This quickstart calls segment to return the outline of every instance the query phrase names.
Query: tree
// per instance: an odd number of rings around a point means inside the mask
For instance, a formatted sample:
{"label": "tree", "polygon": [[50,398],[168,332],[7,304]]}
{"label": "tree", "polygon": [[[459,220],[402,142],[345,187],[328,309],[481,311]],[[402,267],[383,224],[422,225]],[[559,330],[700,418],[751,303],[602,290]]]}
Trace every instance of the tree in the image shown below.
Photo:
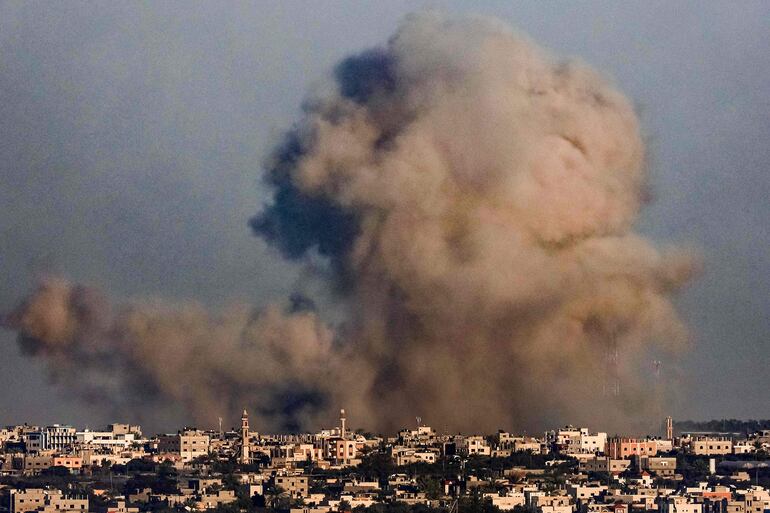
{"label": "tree", "polygon": [[69,468],[62,466],[52,466],[48,468],[41,471],[41,475],[45,476],[58,477],[62,478],[67,477],[71,475]]}
{"label": "tree", "polygon": [[458,513],[500,513],[500,509],[493,505],[492,502],[483,498],[478,490],[474,490],[470,497],[461,498],[458,504]]}
{"label": "tree", "polygon": [[356,470],[367,479],[373,480],[375,479],[381,482],[387,481],[387,477],[397,472],[397,467],[390,456],[385,453],[377,451],[370,454],[364,457]]}
{"label": "tree", "polygon": [[428,499],[434,500],[439,498],[442,494],[442,489],[440,481],[438,479],[431,477],[423,476],[418,479],[418,485],[420,489],[425,492]]}

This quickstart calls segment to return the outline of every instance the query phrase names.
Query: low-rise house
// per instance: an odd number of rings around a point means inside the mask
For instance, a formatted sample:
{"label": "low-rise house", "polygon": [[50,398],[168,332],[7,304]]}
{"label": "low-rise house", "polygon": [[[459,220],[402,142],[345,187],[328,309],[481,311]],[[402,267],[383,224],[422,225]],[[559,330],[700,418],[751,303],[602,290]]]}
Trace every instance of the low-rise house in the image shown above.
{"label": "low-rise house", "polygon": [[579,469],[584,472],[611,473],[617,473],[622,472],[629,468],[631,464],[631,461],[627,459],[615,459],[608,457],[595,456],[591,459],[580,462]]}
{"label": "low-rise house", "polygon": [[217,492],[198,495],[194,501],[194,508],[201,511],[206,510],[214,509],[222,505],[235,502],[237,498],[234,490],[218,490]]}
{"label": "low-rise house", "polygon": [[639,459],[641,469],[653,473],[658,476],[665,477],[671,477],[675,475],[676,471],[676,458],[672,457],[652,457],[644,456]]}
{"label": "low-rise house", "polygon": [[658,504],[660,513],[703,513],[703,502],[695,502],[691,497],[681,496],[671,496],[661,499]]}

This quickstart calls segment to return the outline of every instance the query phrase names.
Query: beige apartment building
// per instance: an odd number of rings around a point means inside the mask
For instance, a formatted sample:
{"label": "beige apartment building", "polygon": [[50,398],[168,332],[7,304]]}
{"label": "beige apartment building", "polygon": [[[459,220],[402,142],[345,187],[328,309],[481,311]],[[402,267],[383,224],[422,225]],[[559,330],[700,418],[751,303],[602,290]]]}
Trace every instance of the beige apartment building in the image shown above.
{"label": "beige apartment building", "polygon": [[333,437],[331,438],[326,438],[323,443],[325,456],[327,460],[344,465],[351,465],[356,463],[357,449],[356,441],[337,437]]}
{"label": "beige apartment building", "polygon": [[27,475],[36,475],[43,471],[52,467],[62,467],[66,468],[72,473],[79,472],[83,465],[83,461],[81,457],[72,455],[36,454],[25,455],[23,462],[23,472]]}
{"label": "beige apartment building", "polygon": [[733,450],[733,443],[731,439],[726,437],[714,437],[705,436],[693,438],[690,444],[690,449],[693,455],[697,455],[710,456],[732,454]]}
{"label": "beige apartment building", "polygon": [[56,512],[66,512],[70,513],[81,512],[87,512],[89,507],[87,498],[65,496],[60,490],[34,489],[21,490],[15,489],[10,490],[9,507],[9,513]]}
{"label": "beige apartment building", "polygon": [[741,492],[743,501],[745,505],[745,513],[763,513],[768,510],[770,510],[770,492],[767,490],[760,487],[753,487],[749,490]]}
{"label": "beige apartment building", "polygon": [[660,513],[703,513],[703,507],[705,505],[701,502],[695,502],[690,498],[679,496],[670,496],[662,500],[659,505]]}
{"label": "beige apartment building", "polygon": [[462,441],[459,446],[462,451],[469,456],[476,455],[482,455],[489,456],[491,453],[491,449],[483,436],[467,436]]}
{"label": "beige apartment building", "polygon": [[659,476],[664,476],[668,477],[673,476],[676,472],[676,458],[672,457],[648,457],[644,456],[640,458],[640,465],[641,469],[654,473]]}
{"label": "beige apartment building", "polygon": [[158,450],[161,454],[166,453],[178,455],[182,461],[188,462],[198,457],[204,456],[209,453],[210,441],[209,435],[199,430],[185,430],[173,435],[163,435],[158,438]]}
{"label": "beige apartment building", "polygon": [[53,462],[53,456],[51,455],[30,454],[25,456],[23,459],[23,473],[26,475],[36,475],[52,466]]}
{"label": "beige apartment building", "polygon": [[280,488],[290,496],[294,498],[303,498],[309,496],[309,482],[307,476],[284,476],[278,475],[273,478],[273,483],[275,488]]}
{"label": "beige apartment building", "polygon": [[579,470],[586,472],[613,473],[617,473],[622,472],[630,467],[631,461],[628,459],[615,459],[607,457],[601,457],[595,456],[595,457],[579,462]]}
{"label": "beige apartment building", "polygon": [[53,457],[52,466],[63,467],[68,469],[72,472],[77,472],[81,470],[83,466],[83,461],[81,457],[70,455],[60,455]]}

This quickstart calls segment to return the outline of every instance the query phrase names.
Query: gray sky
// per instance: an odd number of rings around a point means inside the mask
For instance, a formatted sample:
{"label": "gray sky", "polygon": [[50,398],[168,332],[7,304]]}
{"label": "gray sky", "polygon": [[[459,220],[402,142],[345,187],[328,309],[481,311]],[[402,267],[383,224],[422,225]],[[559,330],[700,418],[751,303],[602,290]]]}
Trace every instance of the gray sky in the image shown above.
{"label": "gray sky", "polygon": [[[643,215],[641,231],[662,242],[685,242],[702,251],[704,274],[680,297],[681,313],[694,329],[694,347],[685,359],[685,401],[675,418],[770,417],[770,178],[767,171],[770,160],[770,29],[770,2],[491,2],[441,2],[284,1],[280,2],[53,3],[0,2],[0,310],[6,310],[26,292],[39,272],[54,272],[101,287],[118,298],[152,295],[173,299],[195,299],[216,306],[238,298],[261,304],[286,295],[299,278],[297,269],[285,263],[249,232],[246,222],[269,196],[259,181],[260,158],[296,117],[304,94],[342,57],[385,41],[403,15],[421,6],[499,16],[558,54],[578,57],[612,77],[638,106],[648,141],[654,201]],[[20,355],[10,332],[0,332],[0,424],[26,421],[100,424],[114,419],[75,400],[65,390],[48,385],[41,365]]]}

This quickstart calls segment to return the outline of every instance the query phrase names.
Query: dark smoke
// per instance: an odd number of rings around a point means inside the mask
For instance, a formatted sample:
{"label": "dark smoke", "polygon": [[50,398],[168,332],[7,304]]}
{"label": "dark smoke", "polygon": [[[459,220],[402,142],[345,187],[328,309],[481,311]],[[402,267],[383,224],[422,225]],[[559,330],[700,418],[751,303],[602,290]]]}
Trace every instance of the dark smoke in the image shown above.
{"label": "dark smoke", "polygon": [[344,310],[345,321],[335,335],[317,318],[315,303],[298,295],[287,308],[272,307],[261,313],[242,306],[214,315],[195,305],[168,306],[155,301],[112,308],[83,288],[58,281],[44,283],[5,323],[18,331],[24,351],[47,358],[54,378],[89,393],[82,376],[94,375],[110,383],[103,401],[123,406],[120,398],[180,404],[197,419],[213,420],[224,409],[232,415],[245,404],[262,415],[258,422],[275,427],[316,427],[328,412],[344,405],[365,428],[393,429],[418,416],[449,429],[530,428],[557,421],[591,422],[601,416],[604,426],[627,426],[630,419],[656,415],[665,395],[649,371],[651,358],[673,360],[687,346],[687,335],[670,298],[692,275],[692,257],[676,249],[660,251],[632,229],[646,197],[644,149],[636,115],[627,99],[593,71],[578,63],[558,61],[496,21],[425,14],[408,17],[386,45],[343,60],[333,71],[333,90],[307,99],[301,119],[267,160],[265,177],[275,190],[272,202],[250,221],[252,229],[290,260],[325,258],[333,272],[325,276]]}

